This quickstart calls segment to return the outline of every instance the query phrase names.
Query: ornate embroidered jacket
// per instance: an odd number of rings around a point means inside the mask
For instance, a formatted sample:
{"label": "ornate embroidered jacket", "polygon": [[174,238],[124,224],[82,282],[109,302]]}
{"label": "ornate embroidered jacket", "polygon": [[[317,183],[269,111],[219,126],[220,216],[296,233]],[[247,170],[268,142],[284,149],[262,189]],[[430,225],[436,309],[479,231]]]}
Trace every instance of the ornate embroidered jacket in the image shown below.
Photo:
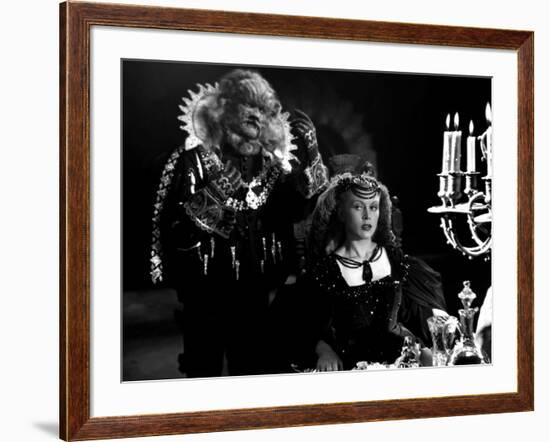
{"label": "ornate embroidered jacket", "polygon": [[[204,274],[219,266],[214,263],[224,261],[223,268],[237,280],[247,273],[266,273],[276,265],[288,273],[297,261],[293,225],[307,214],[312,207],[314,198],[328,182],[328,173],[318,152],[307,164],[297,165],[290,174],[283,174],[279,168],[265,165],[261,156],[234,156],[230,159],[240,176],[232,176],[232,172],[223,173],[226,166],[215,152],[200,147],[187,151],[182,147],[175,150],[169,158],[162,173],[153,213],[153,237],[151,257],[151,275],[153,282],[163,281],[163,261],[170,260],[174,253],[192,256],[201,261]],[[250,172],[260,170],[255,175]]]}

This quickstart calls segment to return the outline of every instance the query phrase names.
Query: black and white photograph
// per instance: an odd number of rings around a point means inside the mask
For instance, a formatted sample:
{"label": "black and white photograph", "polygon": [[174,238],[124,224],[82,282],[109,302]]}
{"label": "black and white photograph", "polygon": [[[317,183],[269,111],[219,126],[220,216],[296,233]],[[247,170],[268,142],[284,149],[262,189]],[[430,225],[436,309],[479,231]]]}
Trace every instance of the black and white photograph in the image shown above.
{"label": "black and white photograph", "polygon": [[6,66],[2,71],[2,204],[3,334],[2,395],[5,411],[1,441],[122,440],[221,442],[423,440],[427,437],[456,442],[469,438],[500,441],[543,440],[550,413],[549,341],[544,313],[550,308],[549,235],[549,151],[550,83],[550,29],[543,2],[466,1],[452,6],[443,2],[246,0],[34,0],[4,3],[2,33]]}
{"label": "black and white photograph", "polygon": [[263,375],[314,375],[345,370],[438,369],[467,364],[491,364],[492,297],[491,292],[493,116],[491,77],[222,64],[158,60],[125,59],[121,61],[122,119],[122,332],[121,381]]}

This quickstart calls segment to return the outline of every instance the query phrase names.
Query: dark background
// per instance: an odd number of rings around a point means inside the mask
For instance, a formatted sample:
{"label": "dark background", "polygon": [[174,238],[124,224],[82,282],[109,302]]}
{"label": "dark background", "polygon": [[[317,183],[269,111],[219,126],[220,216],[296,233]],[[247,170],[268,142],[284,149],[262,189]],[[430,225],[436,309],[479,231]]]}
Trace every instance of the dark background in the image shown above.
{"label": "dark background", "polygon": [[[487,78],[278,68],[262,68],[247,66],[260,72],[272,85],[277,92],[285,110],[290,111],[297,107],[307,112],[316,124],[321,151],[325,159],[333,154],[350,152],[364,154],[376,164],[379,177],[399,199],[404,221],[403,245],[406,252],[423,257],[443,274],[448,296],[454,297],[461,287],[460,280],[471,279],[474,291],[482,296],[489,284],[490,264],[478,258],[470,262],[445,244],[438,217],[427,212],[427,208],[437,204],[438,179],[436,175],[441,169],[442,139],[446,114],[460,112],[464,146],[469,121],[473,119],[476,135],[486,129],[484,113],[486,104],[491,98],[491,80]],[[148,264],[153,200],[163,159],[177,146],[185,141],[185,133],[179,127],[179,105],[189,89],[197,90],[196,83],[214,83],[224,74],[237,66],[189,63],[159,62],[124,60],[123,67],[123,290],[148,287]]]}
{"label": "dark background", "polygon": [[[446,114],[460,113],[460,128],[463,132],[463,170],[465,166],[465,147],[469,121],[474,121],[476,136],[486,130],[485,105],[491,101],[491,79],[474,77],[261,67],[194,63],[122,60],[123,141],[123,219],[122,223],[123,253],[123,290],[128,299],[133,296],[129,309],[138,309],[135,301],[140,299],[138,293],[152,289],[149,277],[152,205],[163,163],[173,149],[184,142],[186,134],[179,127],[179,105],[189,89],[197,90],[197,83],[215,83],[227,72],[239,66],[258,70],[274,87],[285,110],[301,109],[310,115],[317,128],[320,150],[324,159],[338,153],[359,153],[376,165],[379,178],[399,200],[404,222],[403,245],[405,252],[422,258],[442,274],[449,312],[456,316],[459,305],[457,295],[462,288],[462,280],[471,280],[473,290],[479,295],[475,305],[480,305],[490,284],[491,263],[479,258],[469,260],[447,245],[439,224],[439,216],[427,213],[429,206],[438,205],[438,174],[441,170],[442,143]],[[142,314],[155,315],[149,307]],[[143,333],[126,329],[128,335]]]}

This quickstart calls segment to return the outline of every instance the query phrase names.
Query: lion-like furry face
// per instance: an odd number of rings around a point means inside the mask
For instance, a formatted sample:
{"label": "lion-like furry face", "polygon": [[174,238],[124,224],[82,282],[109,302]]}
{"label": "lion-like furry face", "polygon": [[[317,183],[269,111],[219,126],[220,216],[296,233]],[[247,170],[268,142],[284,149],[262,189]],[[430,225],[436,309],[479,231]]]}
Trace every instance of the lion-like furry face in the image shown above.
{"label": "lion-like furry face", "polygon": [[246,70],[234,70],[222,78],[220,82],[220,101],[223,109],[221,119],[226,142],[232,146],[242,155],[256,155],[263,151],[267,156],[273,151],[272,146],[276,146],[284,137],[283,129],[280,124],[279,116],[281,109],[281,105],[271,85],[258,73]]}

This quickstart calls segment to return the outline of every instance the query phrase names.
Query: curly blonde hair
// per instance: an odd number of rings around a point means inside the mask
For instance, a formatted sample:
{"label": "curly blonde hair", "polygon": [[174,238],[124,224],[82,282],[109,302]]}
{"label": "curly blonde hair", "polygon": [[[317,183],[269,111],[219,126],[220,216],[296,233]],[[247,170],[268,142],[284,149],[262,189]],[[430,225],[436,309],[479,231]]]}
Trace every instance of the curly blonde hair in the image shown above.
{"label": "curly blonde hair", "polygon": [[354,187],[361,188],[368,182],[369,186],[375,185],[379,189],[380,199],[378,224],[372,240],[382,247],[393,247],[397,246],[396,237],[392,230],[392,204],[389,192],[386,186],[369,173],[355,174],[347,172],[333,177],[329,186],[319,197],[313,213],[309,242],[309,249],[310,259],[315,259],[329,254],[342,245],[345,239],[345,232],[343,223],[338,215],[338,210],[346,192],[352,191]]}

